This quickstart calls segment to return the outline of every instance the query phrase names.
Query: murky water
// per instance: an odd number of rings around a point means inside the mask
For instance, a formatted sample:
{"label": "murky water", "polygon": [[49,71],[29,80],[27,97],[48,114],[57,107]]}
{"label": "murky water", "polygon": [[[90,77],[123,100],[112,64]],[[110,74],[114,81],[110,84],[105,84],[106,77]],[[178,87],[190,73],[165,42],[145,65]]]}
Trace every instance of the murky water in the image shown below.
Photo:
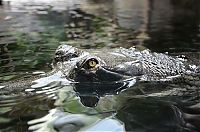
{"label": "murky water", "polygon": [[[130,82],[123,82],[123,88],[121,83],[117,84],[106,84],[102,85],[82,84],[78,87],[93,88],[97,93],[86,92],[81,89],[73,89],[77,85],[72,84],[59,73],[44,77],[51,69],[51,64],[55,50],[62,42],[80,48],[87,49],[94,48],[98,49],[136,46],[141,49],[148,48],[153,51],[160,52],[167,52],[172,55],[191,54],[195,57],[199,57],[200,47],[200,2],[197,0],[135,0],[62,0],[20,0],[4,0],[2,6],[0,6],[0,82],[5,83],[9,81],[16,82],[20,89],[14,90],[10,89],[5,92],[0,86],[0,131],[26,131],[30,130],[51,131],[70,131],[85,130],[92,131],[96,130],[107,131],[191,131],[200,131],[198,117],[200,112],[198,105],[199,101],[198,88],[192,88],[193,91],[189,96],[185,90],[185,94],[176,96],[164,97],[158,96],[165,93],[150,94],[147,98],[141,89],[150,88],[162,89],[172,87],[165,84],[141,84],[127,89],[123,91]],[[31,82],[35,80],[38,84],[31,86]],[[180,86],[176,88],[183,87],[183,91],[189,87]],[[34,78],[31,80],[27,83],[28,78]],[[99,90],[94,88],[104,89],[107,88],[106,90]],[[140,90],[134,90],[139,86]],[[195,114],[197,118],[191,118]],[[118,90],[112,91],[113,87]],[[9,83],[11,88],[13,83]],[[187,123],[186,127],[182,127]]]}

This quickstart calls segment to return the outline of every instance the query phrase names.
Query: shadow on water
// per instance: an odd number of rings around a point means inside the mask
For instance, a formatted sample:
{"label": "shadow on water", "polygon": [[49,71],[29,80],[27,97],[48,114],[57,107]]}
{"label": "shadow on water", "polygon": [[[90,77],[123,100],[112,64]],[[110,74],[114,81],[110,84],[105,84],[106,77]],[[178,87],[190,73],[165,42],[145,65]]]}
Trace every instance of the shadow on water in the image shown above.
{"label": "shadow on water", "polygon": [[[31,77],[35,77],[35,72],[43,73],[50,70],[53,54],[60,42],[65,42],[79,48],[106,48],[127,47],[136,46],[142,49],[147,47],[151,50],[159,52],[168,52],[174,55],[182,53],[186,54],[190,52],[196,56],[200,46],[200,2],[197,0],[136,0],[129,0],[125,1],[119,0],[92,0],[80,1],[76,0],[56,1],[52,0],[46,1],[26,1],[4,0],[0,10],[0,82],[4,82],[11,81],[22,78],[23,80]],[[126,131],[200,131],[199,124],[200,111],[198,89],[194,90],[188,96],[185,86],[180,85],[172,88],[182,89],[183,94],[163,97],[159,96],[167,92],[160,92],[169,88],[168,86],[159,84],[145,85],[141,84],[132,86],[130,82],[106,83],[102,84],[98,83],[75,83],[69,86],[69,82],[61,83],[63,80],[54,80],[48,78],[38,81],[45,85],[35,88],[29,86],[20,88],[24,89],[14,93],[4,95],[0,86],[0,131],[25,131],[29,130],[52,131],[71,131],[84,130],[91,131],[95,130]],[[157,94],[146,93],[145,88],[150,89],[157,89]]]}

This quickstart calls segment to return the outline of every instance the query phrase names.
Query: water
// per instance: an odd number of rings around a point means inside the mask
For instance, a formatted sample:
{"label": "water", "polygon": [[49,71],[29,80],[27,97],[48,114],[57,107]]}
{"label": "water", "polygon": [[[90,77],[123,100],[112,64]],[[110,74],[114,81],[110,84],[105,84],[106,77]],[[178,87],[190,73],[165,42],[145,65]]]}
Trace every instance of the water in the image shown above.
{"label": "water", "polygon": [[[5,0],[0,8],[0,82],[4,82],[16,80],[26,80],[31,77],[36,77],[30,81],[40,79],[37,85],[21,85],[21,89],[8,93],[4,93],[1,87],[0,102],[0,131],[24,131],[31,130],[49,131],[58,130],[62,131],[67,130],[85,130],[140,131],[195,131],[193,126],[199,127],[199,120],[191,115],[199,115],[199,104],[198,88],[191,88],[191,95],[187,94],[188,86],[170,86],[166,84],[140,84],[127,89],[119,84],[106,84],[100,85],[84,84],[80,84],[79,88],[98,88],[102,90],[94,89],[96,93],[75,88],[61,75],[53,74],[50,78],[42,77],[37,78],[35,74],[45,74],[51,71],[51,64],[54,52],[60,43],[66,43],[75,47],[88,49],[93,48],[99,49],[104,48],[130,47],[135,46],[141,49],[149,48],[150,50],[158,52],[166,52],[173,55],[190,54],[194,57],[199,57],[200,45],[200,2],[197,0],[178,0],[174,1],[170,0],[128,0],[124,1],[120,0],[41,0],[43,1],[36,0],[32,1],[28,0]],[[169,89],[173,92],[174,89],[182,89],[182,94],[174,96],[162,96],[169,92],[162,89]],[[155,94],[148,93],[144,94],[146,88],[151,89],[156,89]],[[107,90],[114,88],[119,90],[113,91]],[[186,122],[189,122],[185,128],[183,127]],[[137,87],[141,89],[134,89]]]}

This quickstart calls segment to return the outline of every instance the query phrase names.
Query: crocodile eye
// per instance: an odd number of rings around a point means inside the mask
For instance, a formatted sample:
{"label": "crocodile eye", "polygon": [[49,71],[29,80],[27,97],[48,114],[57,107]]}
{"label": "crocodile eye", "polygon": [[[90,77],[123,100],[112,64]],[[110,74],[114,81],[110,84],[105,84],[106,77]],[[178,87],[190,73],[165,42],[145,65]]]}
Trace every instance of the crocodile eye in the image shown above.
{"label": "crocodile eye", "polygon": [[93,68],[94,67],[97,65],[97,62],[93,60],[89,60],[88,65],[89,63],[89,66]]}
{"label": "crocodile eye", "polygon": [[95,66],[99,63],[97,59],[93,58],[92,58],[88,60],[83,63],[82,67],[86,69],[90,69],[95,68]]}

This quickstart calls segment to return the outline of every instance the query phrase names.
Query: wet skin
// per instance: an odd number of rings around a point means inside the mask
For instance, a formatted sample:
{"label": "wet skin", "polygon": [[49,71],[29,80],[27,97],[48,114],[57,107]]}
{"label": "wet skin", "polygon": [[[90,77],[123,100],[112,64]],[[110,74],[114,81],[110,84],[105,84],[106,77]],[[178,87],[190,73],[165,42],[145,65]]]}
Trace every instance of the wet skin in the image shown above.
{"label": "wet skin", "polygon": [[[98,82],[102,83],[119,82],[128,79],[132,78],[139,82],[165,82],[174,81],[185,82],[191,85],[200,86],[199,79],[199,68],[197,64],[196,66],[197,61],[194,62],[186,57],[172,57],[165,54],[152,52],[147,50],[140,51],[134,48],[127,49],[123,48],[113,49],[95,50],[93,49],[87,50],[83,50],[67,45],[60,45],[55,52],[55,55],[53,61],[53,70],[45,76],[51,75],[59,71],[69,80],[76,82],[83,83],[89,83]],[[1,84],[6,87],[2,89],[11,89],[7,91],[19,90],[21,88],[32,85],[33,81],[38,79],[35,77],[28,80],[16,81],[11,82],[13,83],[8,82]],[[38,78],[42,78],[44,76],[39,76]]]}
{"label": "wet skin", "polygon": [[98,51],[99,50],[83,50],[73,47],[66,45],[62,45],[58,47],[55,53],[55,57],[53,63],[55,68],[60,66],[58,65],[62,65],[62,67],[57,69],[62,70],[66,77],[77,82],[107,82],[120,81],[132,77],[136,77],[140,81],[167,81],[172,80],[175,78],[179,78],[187,76],[185,75],[193,76],[194,74],[197,75],[199,71],[199,67],[195,63],[199,62],[189,62],[188,58],[184,56],[178,57],[172,57],[168,55],[160,53],[150,52],[152,51],[146,50],[140,51],[134,48],[127,49],[123,48]]}

